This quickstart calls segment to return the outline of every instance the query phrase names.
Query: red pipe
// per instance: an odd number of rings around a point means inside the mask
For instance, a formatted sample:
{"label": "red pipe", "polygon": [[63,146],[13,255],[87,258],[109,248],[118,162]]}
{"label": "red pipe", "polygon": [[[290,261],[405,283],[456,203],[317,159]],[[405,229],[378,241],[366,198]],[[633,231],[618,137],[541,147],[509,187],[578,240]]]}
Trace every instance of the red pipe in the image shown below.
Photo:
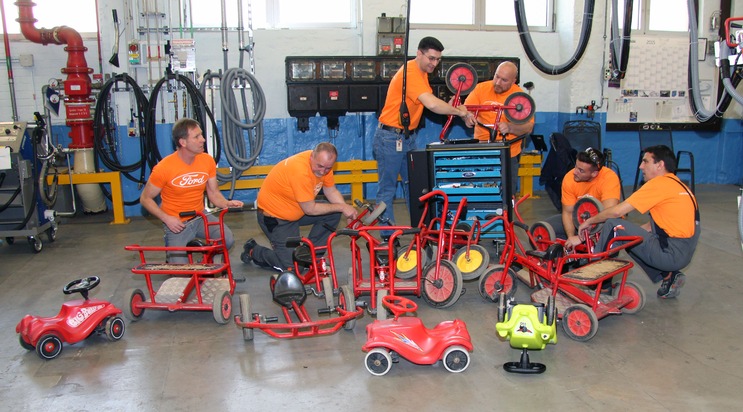
{"label": "red pipe", "polygon": [[19,0],[15,3],[19,9],[19,22],[22,33],[27,40],[44,45],[51,44],[66,44],[65,50],[68,54],[67,66],[60,71],[68,76],[64,83],[66,118],[66,125],[70,127],[71,131],[69,135],[73,142],[68,147],[75,149],[94,147],[93,132],[93,121],[91,110],[94,100],[91,96],[91,80],[89,75],[94,70],[88,67],[84,54],[87,49],[83,44],[82,36],[75,30],[66,26],[58,26],[51,29],[38,29],[34,26],[36,21],[32,10],[35,5],[31,0]]}

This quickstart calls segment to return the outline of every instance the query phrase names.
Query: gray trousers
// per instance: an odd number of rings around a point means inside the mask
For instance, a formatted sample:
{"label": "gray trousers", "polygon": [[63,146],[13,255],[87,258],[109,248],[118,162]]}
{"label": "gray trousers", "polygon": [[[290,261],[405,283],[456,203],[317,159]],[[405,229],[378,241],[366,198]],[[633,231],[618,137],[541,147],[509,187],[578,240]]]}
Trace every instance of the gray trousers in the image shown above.
{"label": "gray trousers", "polygon": [[562,214],[557,214],[550,217],[544,221],[551,225],[554,230],[556,238],[563,239],[567,239],[567,234],[566,234],[562,220]]}
{"label": "gray trousers", "polygon": [[[167,226],[163,225],[164,229],[164,238],[165,246],[184,247],[192,240],[196,238],[205,238],[204,223],[200,216],[186,222],[186,227],[179,233],[172,233]],[[170,263],[188,263],[188,256],[186,252],[167,252],[167,261]],[[233,234],[226,224],[224,225],[225,245],[228,250],[232,247],[234,240]],[[209,235],[210,239],[219,239],[221,235],[218,225],[209,225]],[[214,214],[207,214],[207,222],[218,222],[218,216]]]}
{"label": "gray trousers", "polygon": [[701,229],[699,222],[696,222],[695,233],[691,238],[667,238],[668,242],[667,246],[662,245],[661,239],[657,233],[658,229],[655,223],[651,218],[652,231],[648,232],[637,224],[619,218],[609,219],[601,226],[600,238],[597,245],[598,250],[604,250],[609,240],[615,236],[639,236],[643,237],[643,242],[638,245],[628,249],[628,253],[645,272],[654,283],[660,282],[669,272],[681,270],[690,263],[697,244]]}
{"label": "gray trousers", "polygon": [[334,232],[340,220],[341,213],[332,213],[324,215],[310,216],[306,215],[296,221],[289,221],[267,216],[260,209],[257,213],[257,221],[262,230],[269,240],[272,248],[257,245],[253,250],[252,259],[257,265],[267,268],[276,268],[281,271],[293,267],[293,260],[292,255],[294,248],[285,246],[287,239],[293,237],[300,237],[300,227],[312,225],[308,238],[315,247],[326,246],[329,235]]}

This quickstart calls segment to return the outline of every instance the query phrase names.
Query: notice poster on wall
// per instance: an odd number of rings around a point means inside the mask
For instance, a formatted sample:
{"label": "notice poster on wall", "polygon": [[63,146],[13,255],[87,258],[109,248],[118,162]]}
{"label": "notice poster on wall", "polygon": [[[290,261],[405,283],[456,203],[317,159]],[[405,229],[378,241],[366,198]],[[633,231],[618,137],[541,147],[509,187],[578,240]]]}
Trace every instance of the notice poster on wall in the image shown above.
{"label": "notice poster on wall", "polygon": [[[607,124],[656,123],[697,123],[689,104],[688,77],[688,55],[689,39],[684,37],[633,36],[631,40],[630,52],[627,70],[619,88],[608,88]],[[703,100],[708,102],[712,94],[713,84],[711,80],[701,81]]]}

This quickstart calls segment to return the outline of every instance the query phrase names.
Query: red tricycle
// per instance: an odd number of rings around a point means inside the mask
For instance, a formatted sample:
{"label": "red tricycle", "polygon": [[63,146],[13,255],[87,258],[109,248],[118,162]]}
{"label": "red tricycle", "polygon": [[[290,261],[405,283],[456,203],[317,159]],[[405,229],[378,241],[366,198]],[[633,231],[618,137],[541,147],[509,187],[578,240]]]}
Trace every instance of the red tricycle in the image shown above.
{"label": "red tricycle", "polygon": [[[124,314],[132,321],[140,320],[146,309],[168,310],[172,312],[180,310],[211,311],[216,322],[220,324],[228,323],[232,310],[232,295],[236,287],[231,268],[228,250],[225,244],[224,227],[224,215],[232,211],[242,211],[241,207],[215,210],[219,215],[218,220],[213,222],[208,221],[206,212],[188,212],[203,221],[205,239],[193,239],[186,247],[166,246],[146,246],[132,245],[126,246],[125,250],[139,252],[140,264],[131,270],[133,274],[144,275],[150,299],[147,299],[142,289],[132,289],[128,292],[129,302]],[[185,252],[188,257],[188,263],[149,262],[147,257],[157,252],[161,257],[163,252]],[[156,290],[152,276],[163,275],[168,277]],[[213,226],[218,227],[220,235],[217,239],[210,236],[210,230]]]}
{"label": "red tricycle", "polygon": [[[620,251],[639,244],[643,238],[630,236],[618,236],[610,240],[605,251],[594,251],[590,241],[597,233],[586,233],[588,244],[569,252],[564,249],[564,240],[557,239],[547,247],[544,243],[549,239],[536,239],[518,213],[518,206],[529,197],[524,195],[516,204],[514,210],[517,219],[510,223],[505,215],[496,217],[503,220],[506,236],[505,244],[498,264],[490,268],[480,279],[479,291],[482,297],[497,303],[501,291],[509,298],[515,294],[517,277],[530,287],[539,289],[531,294],[532,301],[546,304],[549,296],[554,296],[564,331],[572,340],[587,341],[595,335],[598,329],[598,320],[611,314],[636,313],[645,306],[645,293],[638,284],[627,280],[628,273],[633,266],[633,262],[613,257]],[[516,227],[524,229],[531,245],[543,245],[527,250],[515,232]],[[585,211],[587,206],[580,204],[591,200],[579,200],[575,209]],[[602,286],[607,287],[610,294],[602,293]],[[576,226],[588,217],[581,216]],[[615,276],[620,276],[617,283]]]}
{"label": "red tricycle", "polygon": [[[244,340],[253,340],[253,329],[258,329],[275,338],[292,338],[324,335],[334,333],[342,327],[347,330],[353,329],[357,318],[363,314],[363,308],[357,307],[351,286],[345,285],[339,287],[332,258],[332,243],[337,234],[333,232],[329,237],[326,246],[317,247],[307,238],[287,239],[287,246],[295,247],[292,257],[294,266],[293,270],[271,275],[269,284],[273,300],[280,305],[286,323],[278,323],[278,317],[269,317],[253,312],[249,294],[240,294],[240,315],[234,318],[236,325],[242,329]],[[354,200],[360,211],[355,219],[348,223],[347,228],[351,230],[366,225],[375,225],[381,220],[380,216],[385,210],[384,202],[374,207],[369,204]],[[304,304],[308,293],[325,300],[325,307],[318,309],[318,315],[335,313],[339,316],[313,322]],[[292,312],[298,320],[293,321]]]}
{"label": "red tricycle", "polygon": [[367,343],[361,348],[366,353],[365,366],[370,373],[377,376],[385,375],[391,368],[393,362],[398,362],[400,356],[416,364],[431,365],[441,360],[447,371],[456,373],[464,371],[470,365],[470,356],[473,346],[465,322],[461,320],[445,321],[440,323],[432,329],[427,329],[419,317],[400,316],[417,310],[416,303],[404,297],[388,295],[382,299],[384,306],[393,313],[394,319],[377,320],[367,326]]}
{"label": "red tricycle", "polygon": [[80,293],[83,299],[69,301],[64,303],[56,317],[48,318],[37,317],[30,315],[25,315],[16,328],[21,346],[28,350],[35,350],[39,357],[45,360],[55,359],[62,351],[63,343],[74,344],[87,338],[94,333],[105,334],[109,341],[117,341],[122,338],[125,332],[125,323],[119,315],[123,312],[110,302],[101,300],[88,298],[88,292],[100,283],[99,277],[93,276],[71,281],[63,289],[64,294]]}
{"label": "red tricycle", "polygon": [[[535,108],[534,101],[529,94],[522,92],[514,92],[507,97],[503,104],[498,103],[477,105],[465,105],[468,111],[474,114],[476,120],[480,112],[495,112],[494,124],[486,125],[477,120],[476,124],[490,132],[490,143],[494,143],[499,132],[497,126],[504,114],[508,121],[517,124],[524,124],[534,116]],[[446,85],[450,92],[455,93],[451,104],[456,107],[460,105],[461,97],[467,95],[474,90],[478,82],[477,72],[471,65],[464,63],[458,63],[451,66],[447,72],[445,78]],[[440,133],[439,139],[443,143],[452,141],[447,140],[446,136],[454,116],[450,115]],[[456,143],[476,143],[477,139],[456,139]],[[505,136],[501,136],[503,142],[505,142]]]}
{"label": "red tricycle", "polygon": [[[461,292],[461,280],[477,280],[487,268],[490,261],[490,256],[488,252],[483,246],[479,245],[480,235],[487,227],[477,220],[465,222],[460,220],[466,209],[467,199],[463,197],[460,201],[455,212],[450,211],[448,195],[444,191],[434,190],[418,198],[424,205],[423,214],[417,226],[420,230],[420,246],[411,243],[398,251],[397,264],[397,278],[406,279],[416,275],[418,250],[422,250],[420,257],[424,278],[428,277],[429,272],[437,273],[442,270],[449,270],[457,277]],[[429,214],[429,209],[433,209],[435,202],[440,202],[440,215],[426,221]],[[436,260],[428,263],[429,258]]]}
{"label": "red tricycle", "polygon": [[[287,245],[297,245],[293,254],[294,270],[271,275],[269,284],[274,302],[280,305],[286,323],[278,323],[278,317],[269,317],[253,312],[249,294],[240,294],[240,314],[234,317],[235,324],[242,329],[244,340],[253,340],[253,330],[258,329],[275,338],[293,338],[325,335],[334,333],[342,327],[347,330],[353,329],[357,318],[363,314],[363,308],[357,306],[350,286],[344,285],[339,287],[333,264],[327,264],[326,256],[319,256],[320,252],[325,252],[332,262],[332,249],[331,245],[336,233],[332,233],[328,239],[327,246],[315,247],[309,239],[287,239]],[[336,313],[337,316],[313,322],[304,304],[309,291],[312,295],[325,300],[325,306],[317,310],[319,315]],[[298,321],[293,321],[292,312]]]}
{"label": "red tricycle", "polygon": [[[462,281],[461,274],[451,261],[443,259],[432,262],[422,273],[421,254],[414,252],[421,249],[421,229],[401,226],[372,227],[360,227],[355,230],[347,229],[339,230],[338,234],[350,235],[351,239],[352,266],[349,271],[349,282],[356,297],[366,294],[370,296],[369,312],[380,320],[386,319],[387,312],[382,308],[381,299],[387,295],[410,294],[421,297],[431,306],[437,308],[445,308],[454,304],[462,293]],[[407,274],[403,279],[398,275],[399,261],[394,252],[399,238],[404,235],[412,235],[413,239],[409,250],[401,248],[399,250],[408,250],[409,258],[404,264],[412,267],[413,279]],[[393,231],[388,239],[380,241],[373,233],[382,230]],[[360,240],[366,243],[367,253],[362,252]],[[365,262],[369,265],[368,273],[364,273],[363,267]]]}

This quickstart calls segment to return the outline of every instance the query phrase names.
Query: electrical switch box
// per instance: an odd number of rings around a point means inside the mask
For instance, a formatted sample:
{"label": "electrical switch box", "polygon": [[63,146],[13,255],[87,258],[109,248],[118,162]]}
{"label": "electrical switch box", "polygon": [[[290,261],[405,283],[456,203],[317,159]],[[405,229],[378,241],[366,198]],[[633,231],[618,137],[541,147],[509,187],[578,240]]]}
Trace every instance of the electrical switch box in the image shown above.
{"label": "electrical switch box", "polygon": [[321,115],[327,111],[347,113],[349,107],[348,90],[348,86],[338,85],[333,85],[331,86],[319,86],[319,93],[320,97],[319,102],[319,110]]}
{"label": "electrical switch box", "polygon": [[376,85],[349,85],[349,112],[376,112],[379,108],[379,87]]}

